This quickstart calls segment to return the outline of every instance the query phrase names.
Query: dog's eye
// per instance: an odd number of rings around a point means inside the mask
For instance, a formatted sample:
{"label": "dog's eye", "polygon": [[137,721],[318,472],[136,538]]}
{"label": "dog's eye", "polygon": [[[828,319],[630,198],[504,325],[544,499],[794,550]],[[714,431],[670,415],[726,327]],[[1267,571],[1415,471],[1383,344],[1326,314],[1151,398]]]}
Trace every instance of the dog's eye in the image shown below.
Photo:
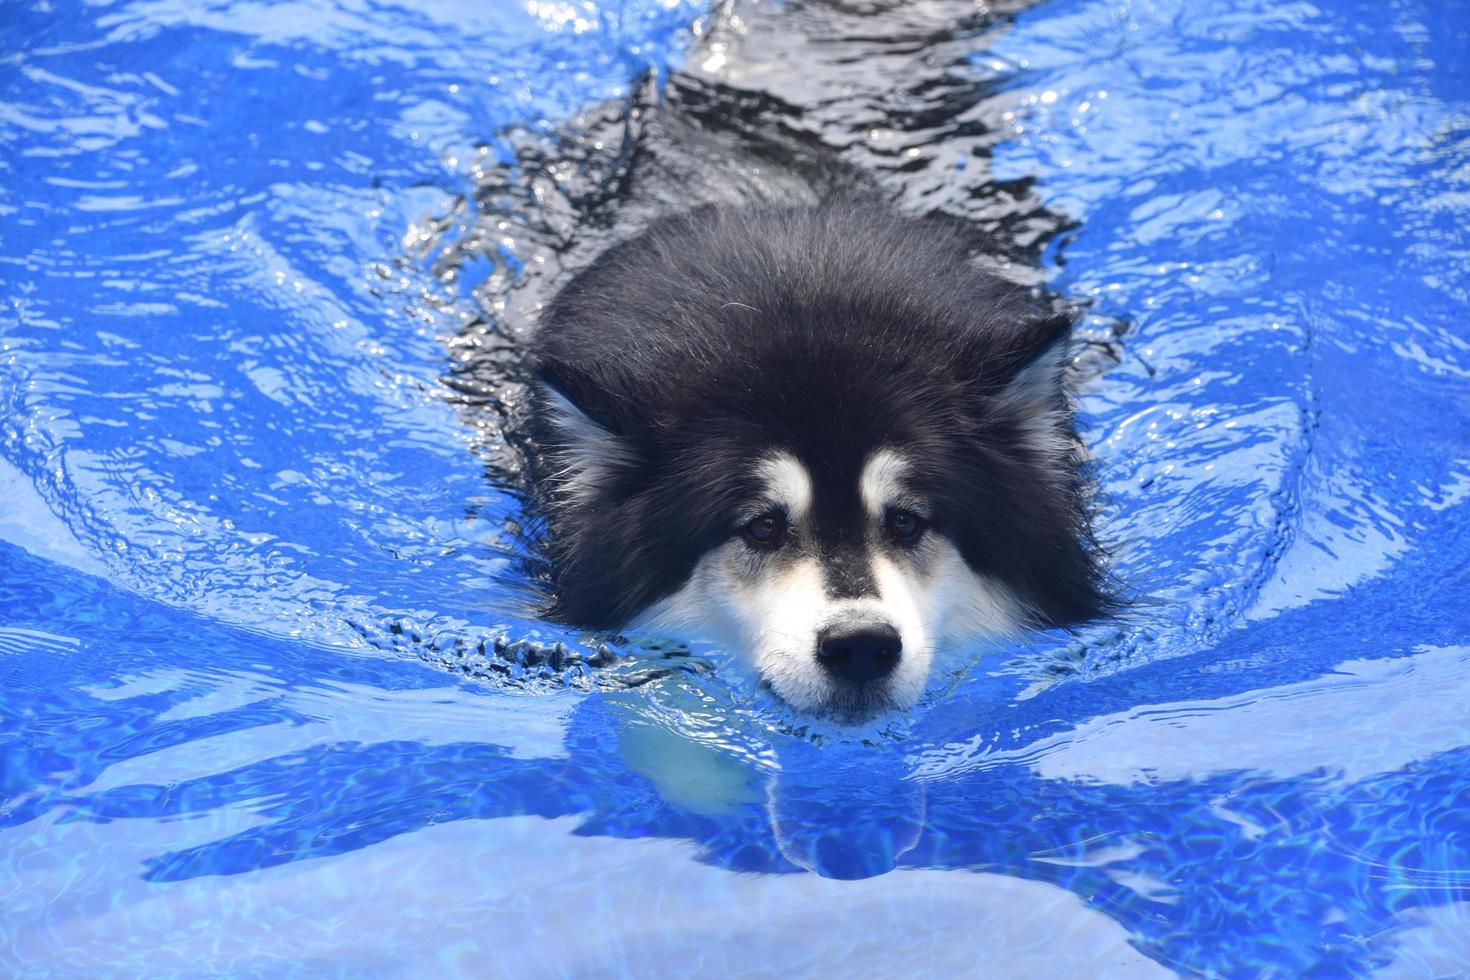
{"label": "dog's eye", "polygon": [[775,547],[782,543],[786,532],[785,518],[779,513],[770,512],[759,516],[751,520],[741,530],[746,539],[752,543],[764,547]]}
{"label": "dog's eye", "polygon": [[896,543],[903,544],[913,543],[920,536],[925,526],[923,519],[913,512],[896,508],[888,510],[885,519],[885,527],[888,534]]}

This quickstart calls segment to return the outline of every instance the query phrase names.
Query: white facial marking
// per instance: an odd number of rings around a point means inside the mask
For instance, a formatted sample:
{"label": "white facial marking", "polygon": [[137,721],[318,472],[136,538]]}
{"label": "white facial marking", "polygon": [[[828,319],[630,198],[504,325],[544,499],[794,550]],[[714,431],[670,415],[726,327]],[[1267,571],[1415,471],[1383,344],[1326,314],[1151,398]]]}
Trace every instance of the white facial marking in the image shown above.
{"label": "white facial marking", "polygon": [[[936,534],[922,546],[931,550],[924,574],[917,576],[895,565],[893,571],[910,591],[920,619],[932,636],[934,646],[941,649],[978,639],[997,641],[1013,639],[1025,634],[1027,617],[1023,605],[1007,586],[972,570],[951,540]],[[889,572],[879,563],[879,582]]]}
{"label": "white facial marking", "polygon": [[772,455],[761,463],[759,470],[767,488],[767,505],[778,505],[784,508],[791,524],[801,523],[809,516],[812,500],[812,481],[806,468],[790,454],[782,452]]}
{"label": "white facial marking", "polygon": [[864,466],[860,480],[860,490],[865,509],[871,518],[881,519],[887,508],[903,501],[906,497],[903,481],[909,469],[909,463],[902,455],[892,449],[884,448],[873,453]]}
{"label": "white facial marking", "polygon": [[577,500],[585,498],[614,479],[618,470],[636,465],[637,458],[631,446],[590,418],[560,392],[548,386],[539,388],[545,397],[551,421],[566,439],[565,464],[562,470],[551,475],[549,479],[555,493]]}
{"label": "white facial marking", "polygon": [[[800,706],[817,707],[827,692],[815,660],[815,617],[827,602],[820,567],[815,559],[803,559],[782,570],[750,577],[751,559],[743,542],[732,539],[701,558],[685,587],[649,608],[633,626],[634,631],[689,633],[729,645],[744,653],[760,674],[784,698]],[[802,668],[802,661],[810,661],[811,670]]]}

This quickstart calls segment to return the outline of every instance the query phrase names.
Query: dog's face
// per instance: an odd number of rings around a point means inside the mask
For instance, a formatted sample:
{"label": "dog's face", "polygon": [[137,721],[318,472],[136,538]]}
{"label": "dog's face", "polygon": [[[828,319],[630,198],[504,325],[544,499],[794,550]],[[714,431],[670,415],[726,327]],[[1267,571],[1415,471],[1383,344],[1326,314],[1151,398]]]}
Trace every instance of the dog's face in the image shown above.
{"label": "dog's face", "polygon": [[935,505],[915,478],[916,469],[898,446],[877,448],[851,472],[819,474],[790,451],[774,451],[755,464],[759,490],[734,513],[730,535],[698,558],[685,585],[653,605],[632,624],[634,630],[702,636],[719,640],[746,655],[764,683],[795,708],[852,722],[913,704],[923,690],[936,649],[979,636],[1006,636],[1020,632],[1026,620],[1021,601],[1002,583],[974,571],[935,521]]}
{"label": "dog's face", "polygon": [[1016,284],[978,270],[966,256],[974,243],[947,223],[903,218],[881,204],[832,201],[815,207],[707,211],[664,221],[604,255],[560,292],[544,313],[535,341],[536,385],[529,431],[531,473],[548,532],[544,542],[551,619],[592,629],[665,633],[721,641],[742,655],[775,693],[797,708],[853,722],[915,703],[937,651],[953,643],[1090,619],[1108,607],[1105,583],[1088,535],[1073,427],[1062,376],[1073,318],[1040,310]]}
{"label": "dog's face", "polygon": [[1066,624],[1095,616],[1105,603],[1081,519],[1072,431],[1061,380],[1067,323],[1053,324],[1028,361],[994,378],[956,366],[924,367],[911,384],[885,371],[899,392],[877,399],[861,396],[881,382],[825,358],[804,367],[789,356],[756,373],[788,387],[760,393],[747,387],[697,389],[687,404],[663,407],[663,418],[623,417],[604,407],[601,421],[556,388],[544,384],[538,395],[546,469],[540,482],[551,529],[556,618],[579,625],[719,641],[744,657],[771,691],[797,709],[853,723],[914,704],[925,687],[936,652],[973,639],[1009,639],[1030,626]]}

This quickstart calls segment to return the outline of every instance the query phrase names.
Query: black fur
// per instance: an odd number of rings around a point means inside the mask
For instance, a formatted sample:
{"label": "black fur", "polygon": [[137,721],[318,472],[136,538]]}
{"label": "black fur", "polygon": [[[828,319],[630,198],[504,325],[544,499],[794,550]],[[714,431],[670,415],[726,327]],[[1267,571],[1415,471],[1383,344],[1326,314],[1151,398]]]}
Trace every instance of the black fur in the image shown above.
{"label": "black fur", "polygon": [[[533,471],[548,528],[549,618],[590,629],[615,629],[685,582],[699,556],[734,532],[740,507],[757,491],[752,462],[775,447],[791,451],[813,472],[818,500],[850,500],[863,460],[884,443],[903,449],[916,465],[914,477],[934,506],[933,527],[953,540],[972,567],[1008,584],[1029,605],[1036,625],[1071,625],[1106,612],[1111,600],[1089,531],[1075,453],[1051,460],[1029,449],[1006,391],[1020,372],[1069,342],[1073,318],[1044,311],[1030,291],[976,267],[976,243],[953,223],[907,218],[875,199],[835,199],[814,205],[709,208],[656,222],[638,237],[610,249],[573,279],[545,310],[533,342],[537,381],[558,391],[632,450],[632,458],[584,500],[550,493],[551,476],[568,463],[566,438],[550,418],[544,394],[533,405]],[[1068,446],[1076,440],[1059,370],[1042,382]],[[831,520],[831,549],[845,548],[840,516]]]}

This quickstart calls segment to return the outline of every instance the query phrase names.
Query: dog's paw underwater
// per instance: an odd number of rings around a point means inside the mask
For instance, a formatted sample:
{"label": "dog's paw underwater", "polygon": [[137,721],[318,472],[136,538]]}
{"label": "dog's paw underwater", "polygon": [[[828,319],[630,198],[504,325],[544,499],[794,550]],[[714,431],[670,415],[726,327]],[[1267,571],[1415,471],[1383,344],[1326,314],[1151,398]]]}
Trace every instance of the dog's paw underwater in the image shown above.
{"label": "dog's paw underwater", "polygon": [[1007,638],[1030,628],[1076,624],[1107,612],[1113,601],[1089,530],[1079,452],[1064,375],[1073,317],[1047,310],[1034,293],[975,265],[976,243],[950,223],[903,217],[878,200],[836,198],[817,204],[708,208],[660,221],[602,255],[567,284],[545,310],[533,341],[537,380],[531,424],[532,480],[547,528],[548,618],[580,627],[712,639],[742,653],[767,687],[796,709],[855,723],[916,702],[937,652],[977,638]]}

